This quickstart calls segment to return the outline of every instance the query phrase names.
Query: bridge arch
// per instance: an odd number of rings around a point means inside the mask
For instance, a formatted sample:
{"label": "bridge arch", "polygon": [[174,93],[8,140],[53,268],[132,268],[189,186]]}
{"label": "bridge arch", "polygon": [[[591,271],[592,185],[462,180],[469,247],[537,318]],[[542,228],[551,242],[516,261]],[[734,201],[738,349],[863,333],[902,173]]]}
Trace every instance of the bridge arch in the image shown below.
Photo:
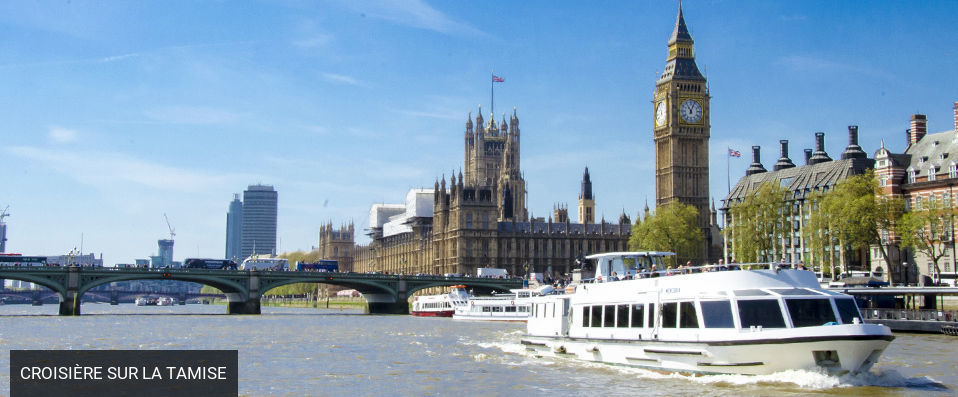
{"label": "bridge arch", "polygon": [[38,276],[30,274],[4,272],[0,272],[0,278],[7,280],[27,281],[44,287],[56,294],[60,302],[64,302],[66,298],[66,284],[56,278]]}

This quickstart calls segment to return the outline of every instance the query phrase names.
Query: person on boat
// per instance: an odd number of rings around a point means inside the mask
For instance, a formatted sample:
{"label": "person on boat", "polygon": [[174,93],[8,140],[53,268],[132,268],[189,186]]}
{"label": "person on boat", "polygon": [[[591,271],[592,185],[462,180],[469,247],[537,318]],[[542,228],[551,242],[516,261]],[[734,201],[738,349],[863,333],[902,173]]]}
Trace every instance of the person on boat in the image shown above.
{"label": "person on boat", "polygon": [[652,264],[650,272],[650,277],[659,277],[656,266],[655,264]]}
{"label": "person on boat", "polygon": [[609,280],[610,281],[619,281],[620,279],[617,274],[617,272],[613,271]]}

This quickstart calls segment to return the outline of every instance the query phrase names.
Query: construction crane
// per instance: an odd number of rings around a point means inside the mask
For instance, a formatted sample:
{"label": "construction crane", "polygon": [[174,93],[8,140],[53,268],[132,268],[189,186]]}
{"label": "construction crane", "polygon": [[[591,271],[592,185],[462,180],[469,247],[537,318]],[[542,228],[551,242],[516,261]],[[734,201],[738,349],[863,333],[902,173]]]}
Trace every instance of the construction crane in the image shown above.
{"label": "construction crane", "polygon": [[175,230],[171,225],[166,214],[164,212],[164,219],[165,219],[169,230],[170,236],[170,240],[174,240],[175,232]]}
{"label": "construction crane", "polygon": [[0,210],[0,223],[2,223],[4,218],[10,216],[9,211],[8,213],[9,206],[8,204],[1,212]]}

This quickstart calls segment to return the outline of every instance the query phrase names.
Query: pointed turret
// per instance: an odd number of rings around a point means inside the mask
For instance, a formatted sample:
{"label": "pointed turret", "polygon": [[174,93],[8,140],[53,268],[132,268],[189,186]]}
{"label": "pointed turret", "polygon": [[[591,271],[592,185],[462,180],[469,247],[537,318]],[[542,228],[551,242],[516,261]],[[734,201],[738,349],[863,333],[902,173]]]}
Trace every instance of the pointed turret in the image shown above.
{"label": "pointed turret", "polygon": [[682,9],[680,4],[676,19],[676,23],[671,37],[668,42],[668,52],[667,63],[659,79],[659,83],[674,79],[685,80],[704,81],[705,79],[700,72],[695,62],[694,55],[694,42],[684,19]]}
{"label": "pointed turret", "polygon": [[679,5],[678,13],[675,26],[672,34],[668,42],[669,46],[670,45],[680,42],[684,42],[693,43],[693,40],[689,32],[686,24],[684,18],[682,8],[680,3]]}
{"label": "pointed turret", "polygon": [[580,199],[593,200],[592,188],[592,184],[588,168],[586,166],[581,184],[581,189],[579,197]]}

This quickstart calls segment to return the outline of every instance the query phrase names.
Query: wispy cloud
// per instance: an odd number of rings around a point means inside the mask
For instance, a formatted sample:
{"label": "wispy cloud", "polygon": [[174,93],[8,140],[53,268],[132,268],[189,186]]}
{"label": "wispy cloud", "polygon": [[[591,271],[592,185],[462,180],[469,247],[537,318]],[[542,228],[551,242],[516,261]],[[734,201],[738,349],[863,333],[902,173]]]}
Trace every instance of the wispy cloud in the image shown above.
{"label": "wispy cloud", "polygon": [[847,64],[831,60],[799,55],[790,55],[778,59],[777,63],[793,71],[802,72],[812,72],[816,73],[825,72],[835,72],[858,73],[880,78],[895,78],[890,73],[857,65]]}
{"label": "wispy cloud", "polygon": [[205,125],[234,123],[242,119],[244,115],[223,109],[204,107],[178,106],[168,106],[151,109],[144,112],[145,116],[151,119],[158,121],[176,124],[198,124]]}
{"label": "wispy cloud", "polygon": [[365,16],[384,20],[411,27],[435,31],[440,33],[452,35],[481,36],[487,36],[487,34],[465,22],[455,20],[420,0],[378,0],[358,2],[347,0],[341,2],[344,6],[361,13]]}
{"label": "wispy cloud", "polygon": [[49,127],[48,136],[50,141],[56,144],[62,144],[74,142],[78,139],[78,131],[55,126]]}
{"label": "wispy cloud", "polygon": [[71,151],[50,150],[32,147],[19,146],[7,148],[6,151],[12,155],[37,162],[69,176],[81,183],[104,189],[121,189],[125,186],[134,185],[167,191],[194,192],[204,191],[213,187],[230,186],[232,181],[249,177],[236,175],[218,175],[179,168],[154,163],[126,155],[114,153],[78,153]]}
{"label": "wispy cloud", "polygon": [[323,73],[322,76],[326,81],[333,83],[350,85],[360,87],[367,87],[370,85],[368,83],[346,75],[330,73]]}
{"label": "wispy cloud", "polygon": [[314,48],[324,46],[329,43],[333,40],[333,36],[328,34],[321,34],[313,36],[303,38],[296,40],[292,41],[293,45],[302,48]]}

